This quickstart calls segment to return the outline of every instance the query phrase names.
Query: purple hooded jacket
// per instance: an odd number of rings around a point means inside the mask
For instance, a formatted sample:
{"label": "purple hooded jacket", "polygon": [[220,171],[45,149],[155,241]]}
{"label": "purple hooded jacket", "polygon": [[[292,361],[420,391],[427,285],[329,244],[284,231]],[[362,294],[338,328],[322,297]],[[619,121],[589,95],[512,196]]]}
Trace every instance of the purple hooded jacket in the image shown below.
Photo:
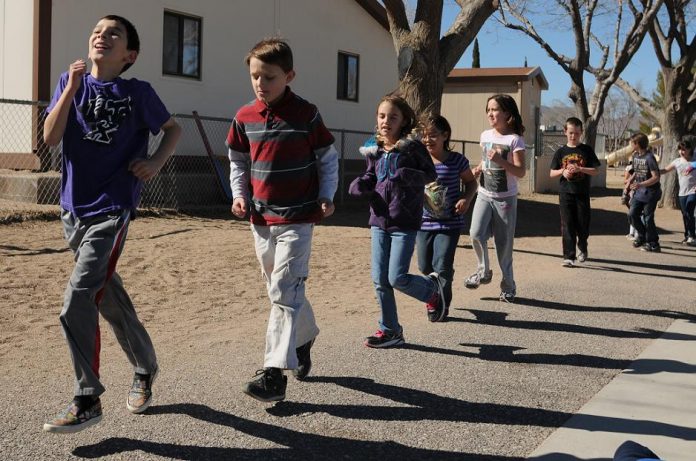
{"label": "purple hooded jacket", "polygon": [[351,196],[369,199],[370,205],[369,225],[378,227],[387,231],[420,229],[422,218],[425,185],[437,179],[437,174],[432,160],[424,145],[419,140],[401,139],[392,150],[388,152],[376,145],[373,137],[359,150],[366,158],[367,168],[364,174],[358,177],[350,184],[349,191]]}

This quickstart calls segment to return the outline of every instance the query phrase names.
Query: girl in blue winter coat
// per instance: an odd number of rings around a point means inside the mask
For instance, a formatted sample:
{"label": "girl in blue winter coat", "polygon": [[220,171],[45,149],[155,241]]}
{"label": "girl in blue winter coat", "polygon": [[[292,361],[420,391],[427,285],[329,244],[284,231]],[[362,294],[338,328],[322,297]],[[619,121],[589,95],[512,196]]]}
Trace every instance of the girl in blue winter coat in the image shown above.
{"label": "girl in blue winter coat", "polygon": [[371,253],[371,274],[381,312],[378,331],[364,340],[367,347],[384,348],[396,346],[404,343],[403,331],[398,319],[394,288],[429,305],[427,316],[432,321],[441,321],[447,307],[444,301],[443,288],[444,282],[435,272],[427,276],[413,275],[408,273],[418,231],[421,225],[424,195],[424,186],[437,178],[436,170],[428,152],[420,141],[411,138],[410,134],[417,124],[415,113],[403,98],[389,94],[380,101],[377,111],[377,134],[359,150],[366,158],[367,170],[351,183],[349,193],[354,196],[368,198],[370,203]]}

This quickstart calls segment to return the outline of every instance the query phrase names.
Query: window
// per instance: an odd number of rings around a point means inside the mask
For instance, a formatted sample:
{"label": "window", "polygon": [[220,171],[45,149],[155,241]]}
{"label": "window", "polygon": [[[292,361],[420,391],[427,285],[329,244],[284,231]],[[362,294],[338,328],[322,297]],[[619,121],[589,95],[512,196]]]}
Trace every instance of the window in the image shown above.
{"label": "window", "polygon": [[201,75],[200,69],[201,65],[201,18],[183,15],[171,12],[164,12],[163,41],[163,51],[162,70],[163,74],[200,79]]}
{"label": "window", "polygon": [[359,78],[359,55],[338,52],[338,70],[337,93],[337,99],[352,101],[358,102]]}

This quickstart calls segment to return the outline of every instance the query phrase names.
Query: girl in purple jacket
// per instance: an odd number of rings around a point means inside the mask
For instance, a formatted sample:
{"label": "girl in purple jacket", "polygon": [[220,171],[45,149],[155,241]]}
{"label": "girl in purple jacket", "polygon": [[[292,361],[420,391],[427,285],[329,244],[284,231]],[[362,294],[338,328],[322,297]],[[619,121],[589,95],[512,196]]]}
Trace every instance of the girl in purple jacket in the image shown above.
{"label": "girl in purple jacket", "polygon": [[366,158],[367,170],[351,183],[349,193],[354,196],[368,198],[370,203],[371,253],[371,274],[381,311],[378,331],[364,340],[367,347],[384,348],[396,346],[404,343],[403,330],[398,320],[394,289],[427,303],[429,307],[427,314],[430,321],[441,321],[446,309],[443,293],[444,282],[436,272],[428,276],[412,275],[408,271],[422,217],[425,184],[434,181],[437,177],[433,162],[423,144],[409,136],[417,124],[415,113],[403,98],[388,94],[380,101],[377,111],[377,134],[359,149]]}

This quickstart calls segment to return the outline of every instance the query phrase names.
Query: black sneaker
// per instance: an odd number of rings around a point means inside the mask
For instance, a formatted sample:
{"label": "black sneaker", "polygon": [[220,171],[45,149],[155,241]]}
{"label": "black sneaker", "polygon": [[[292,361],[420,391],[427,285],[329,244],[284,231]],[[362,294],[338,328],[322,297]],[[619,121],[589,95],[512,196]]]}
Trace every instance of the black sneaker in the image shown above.
{"label": "black sneaker", "polygon": [[310,371],[312,366],[312,364],[310,352],[313,345],[315,339],[313,339],[298,348],[296,348],[296,352],[298,360],[298,366],[296,369],[292,370],[292,374],[296,379],[301,381],[306,378]]}
{"label": "black sneaker", "polygon": [[154,373],[145,375],[135,373],[131,388],[128,394],[126,404],[127,408],[131,413],[138,414],[143,413],[150,405],[152,401],[152,386],[159,372],[159,367]]}
{"label": "black sneaker", "polygon": [[434,283],[436,289],[433,295],[426,305],[427,315],[430,322],[438,322],[443,320],[446,311],[448,307],[445,302],[443,286],[445,282],[437,273],[433,272],[429,276]]}
{"label": "black sneaker", "polygon": [[657,253],[661,252],[661,248],[659,244],[660,243],[645,243],[641,248],[642,251],[653,252],[657,252]]}
{"label": "black sneaker", "polygon": [[632,243],[633,247],[636,248],[642,247],[645,245],[645,241],[640,238],[636,237]]}
{"label": "black sneaker", "polygon": [[47,432],[58,433],[73,433],[81,431],[102,421],[102,406],[99,398],[94,399],[90,404],[79,403],[80,399],[76,398],[68,406],[64,412],[54,419],[44,424],[43,430]]}
{"label": "black sneaker", "polygon": [[383,332],[382,330],[378,330],[374,335],[367,337],[364,343],[366,347],[377,348],[388,348],[397,346],[406,343],[402,332],[392,334]]}
{"label": "black sneaker", "polygon": [[267,402],[280,401],[285,399],[285,393],[287,382],[287,378],[279,368],[265,368],[256,372],[255,378],[243,386],[243,392],[251,397],[263,402]]}

